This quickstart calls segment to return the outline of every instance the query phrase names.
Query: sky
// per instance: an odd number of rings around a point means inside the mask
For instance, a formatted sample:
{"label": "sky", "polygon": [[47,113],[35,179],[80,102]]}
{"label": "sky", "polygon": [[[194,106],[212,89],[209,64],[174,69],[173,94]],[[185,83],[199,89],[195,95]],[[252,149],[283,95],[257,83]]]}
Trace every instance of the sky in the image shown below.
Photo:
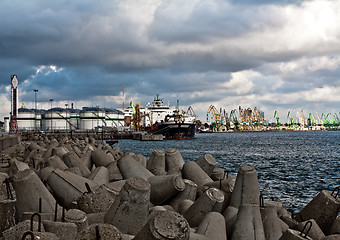
{"label": "sky", "polygon": [[78,108],[93,106],[121,108],[123,99],[121,86],[125,86],[125,105],[132,101],[143,106],[153,101],[157,94],[166,102],[176,106],[177,99],[183,111],[191,105],[200,120],[206,120],[206,114],[210,105],[230,111],[240,106],[244,109],[255,107],[264,111],[266,120],[274,121],[274,111],[278,112],[281,122],[286,122],[289,110],[294,117],[302,111],[306,117],[310,114],[340,113],[340,0],[189,0],[74,0],[70,1],[62,0],[51,1],[41,0],[1,0],[0,5],[0,121],[10,113],[10,75],[18,75],[19,107],[23,104],[28,108],[34,108],[35,96],[34,89],[39,89],[36,94],[38,109],[71,106]]}

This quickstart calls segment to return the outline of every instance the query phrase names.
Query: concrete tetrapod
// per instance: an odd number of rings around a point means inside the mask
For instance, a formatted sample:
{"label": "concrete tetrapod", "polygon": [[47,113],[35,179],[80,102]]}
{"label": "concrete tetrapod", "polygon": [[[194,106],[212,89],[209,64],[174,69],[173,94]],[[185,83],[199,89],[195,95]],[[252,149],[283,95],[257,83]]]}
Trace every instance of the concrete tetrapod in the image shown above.
{"label": "concrete tetrapod", "polygon": [[220,212],[222,208],[224,197],[223,193],[219,190],[215,188],[210,188],[194,202],[184,214],[184,216],[187,220],[189,223],[191,227],[196,227],[200,224],[204,217],[207,213],[215,211],[216,212]]}
{"label": "concrete tetrapod", "polygon": [[47,231],[53,233],[58,236],[60,240],[74,240],[76,237],[78,233],[78,229],[76,224],[75,223],[65,222],[59,222],[48,220],[44,220],[43,223],[43,225],[46,230]]}
{"label": "concrete tetrapod", "polygon": [[265,239],[275,240],[279,240],[283,233],[284,232],[290,227],[278,217],[277,211],[277,207],[273,206],[265,206],[260,208],[262,219],[265,235]]}
{"label": "concrete tetrapod", "polygon": [[21,219],[23,212],[39,212],[39,198],[41,198],[42,203],[42,207],[41,212],[50,213],[54,213],[55,200],[51,193],[48,190],[37,175],[33,170],[28,169],[23,171],[22,171],[17,174],[13,177],[13,186],[16,192],[17,201],[16,204],[17,212],[18,210],[19,219]]}
{"label": "concrete tetrapod", "polygon": [[184,240],[189,240],[190,232],[190,228],[188,222],[184,219],[182,215],[172,211],[157,211],[151,215],[148,221],[145,225],[136,235],[133,239],[136,240],[165,240],[169,239]]}
{"label": "concrete tetrapod", "polygon": [[211,212],[207,214],[206,214],[202,221],[199,225],[196,230],[196,233],[202,234],[206,236],[210,239],[219,240],[227,240],[226,231],[225,220],[222,214],[221,214],[217,212]]}
{"label": "concrete tetrapod", "polygon": [[88,179],[92,180],[94,182],[98,185],[100,186],[101,185],[109,183],[109,170],[105,167],[102,166],[98,167],[93,171],[92,172],[88,177]]}
{"label": "concrete tetrapod", "polygon": [[86,240],[91,239],[110,240],[122,240],[122,235],[118,229],[116,227],[109,224],[92,224],[90,226],[78,233],[76,240]]}
{"label": "concrete tetrapod", "polygon": [[300,222],[305,221],[310,219],[314,219],[317,223],[324,233],[328,233],[333,223],[337,216],[340,209],[340,198],[326,190],[322,190],[319,194],[308,203],[300,212],[296,214],[295,219]]}
{"label": "concrete tetrapod", "polygon": [[136,177],[132,177],[127,180],[123,186],[120,192],[116,197],[113,203],[110,208],[106,213],[104,218],[104,222],[111,224],[117,227],[122,233],[134,235],[144,226],[147,221],[149,209],[150,199],[150,183],[145,180],[141,178]]}
{"label": "concrete tetrapod", "polygon": [[186,199],[192,200],[193,202],[196,198],[197,190],[197,184],[188,179],[183,179],[185,186],[184,190],[175,195],[173,199],[172,198],[169,204],[169,205],[173,207],[174,210],[178,212],[178,207],[181,202]]}
{"label": "concrete tetrapod", "polygon": [[62,159],[69,168],[76,167],[78,167],[81,172],[81,175],[85,177],[88,177],[91,173],[91,172],[81,160],[77,155],[75,152],[71,151],[63,155]]}
{"label": "concrete tetrapod", "polygon": [[152,154],[148,162],[147,163],[147,169],[149,169],[153,174],[158,175],[164,175],[166,174],[165,167],[165,154],[163,150],[160,150],[156,149],[154,150],[153,150]]}
{"label": "concrete tetrapod", "polygon": [[57,197],[63,199],[66,206],[68,208],[71,206],[72,202],[78,199],[86,192],[88,192],[88,190],[85,183],[86,183],[90,186],[91,190],[95,191],[99,186],[90,180],[73,173],[69,172],[65,172],[58,169],[55,169],[49,176],[47,180],[48,185],[51,187]]}
{"label": "concrete tetrapod", "polygon": [[306,234],[301,234],[301,232],[295,230],[289,229],[287,229],[283,234],[279,240],[313,240],[313,239],[307,236],[304,235]]}
{"label": "concrete tetrapod", "polygon": [[340,234],[340,216],[338,216],[334,221],[330,229],[329,233],[332,234]]}
{"label": "concrete tetrapod", "polygon": [[4,230],[9,228],[15,225],[15,216],[16,210],[15,206],[16,202],[15,196],[12,192],[10,181],[7,174],[3,173],[0,172],[0,183],[6,183],[4,184],[0,184],[0,233]]}
{"label": "concrete tetrapod", "polygon": [[146,180],[150,177],[155,175],[151,173],[151,172],[144,167],[138,162],[134,159],[134,157],[129,154],[127,154],[119,160],[118,159],[118,164],[117,164],[120,171],[124,178],[125,179],[127,179],[133,177],[139,177],[145,180]]}
{"label": "concrete tetrapod", "polygon": [[68,169],[68,166],[61,160],[59,156],[56,155],[52,155],[54,156],[49,157],[47,161],[47,166],[60,169],[64,171],[64,170]]}
{"label": "concrete tetrapod", "polygon": [[208,175],[196,162],[192,161],[187,161],[183,166],[183,177],[192,181],[196,183],[198,187],[198,189],[202,188],[204,185],[213,181]]}
{"label": "concrete tetrapod", "polygon": [[183,180],[180,176],[176,175],[161,175],[157,176],[153,176],[148,179],[148,183],[149,182],[151,186],[150,201],[155,205],[159,205],[185,189],[185,184]]}
{"label": "concrete tetrapod", "polygon": [[211,176],[216,165],[216,159],[210,154],[205,154],[196,161],[199,166],[206,172],[208,176]]}
{"label": "concrete tetrapod", "polygon": [[184,163],[185,163],[181,154],[176,148],[170,148],[166,150],[165,157],[166,171],[169,172],[169,170],[176,169],[182,170]]}
{"label": "concrete tetrapod", "polygon": [[[31,221],[30,220],[27,220],[20,222],[14,226],[2,232],[2,236],[3,235],[5,240],[16,240],[21,239],[24,233],[31,230],[31,227],[33,224],[33,229],[38,229],[39,227],[39,225],[37,221],[33,221],[31,226]],[[44,232],[45,230],[43,226],[41,226],[41,231]]]}
{"label": "concrete tetrapod", "polygon": [[236,179],[235,184],[230,201],[229,205],[223,214],[226,220],[227,230],[229,238],[235,225],[236,217],[238,209],[241,204],[254,204],[259,206],[260,191],[258,182],[257,173],[253,166],[244,166],[239,169]]}
{"label": "concrete tetrapod", "polygon": [[[265,237],[261,215],[259,205],[247,204],[242,204],[239,208],[239,209],[236,220],[234,229],[233,230],[231,239],[236,240],[266,240]],[[227,227],[228,229],[228,224]]]}
{"label": "concrete tetrapod", "polygon": [[309,232],[308,230],[307,236],[308,236],[314,240],[319,240],[325,237],[325,235],[320,228],[314,219],[309,219],[311,220],[306,220],[308,221],[298,223],[296,229],[297,230],[301,232],[303,231],[305,227],[308,227],[308,224],[312,224],[310,226]]}
{"label": "concrete tetrapod", "polygon": [[85,193],[77,200],[77,204],[78,208],[88,214],[92,213],[96,213],[105,212],[110,208],[114,201],[114,198],[109,191],[105,186],[101,186],[95,191],[93,191],[89,193]]}
{"label": "concrete tetrapod", "polygon": [[107,167],[108,165],[114,161],[114,159],[109,157],[104,151],[98,148],[93,151],[91,156],[92,160],[96,167],[101,166]]}
{"label": "concrete tetrapod", "polygon": [[69,209],[65,214],[65,222],[74,223],[77,225],[78,231],[78,232],[83,230],[84,229],[88,227],[88,222],[86,213],[78,209]]}

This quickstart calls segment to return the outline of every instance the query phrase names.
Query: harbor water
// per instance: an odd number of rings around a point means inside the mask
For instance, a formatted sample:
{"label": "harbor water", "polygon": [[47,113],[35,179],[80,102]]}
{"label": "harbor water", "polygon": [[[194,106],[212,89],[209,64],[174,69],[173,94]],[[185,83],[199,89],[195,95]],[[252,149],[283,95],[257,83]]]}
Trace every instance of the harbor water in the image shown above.
{"label": "harbor water", "polygon": [[195,160],[204,154],[209,153],[215,157],[217,162],[217,166],[232,174],[236,175],[239,168],[245,165],[251,165],[255,167],[258,173],[259,182],[261,191],[265,199],[280,199],[287,208],[296,212],[304,206],[323,189],[331,191],[340,185],[340,131],[330,131],[328,132],[269,132],[235,133],[204,133],[196,134],[195,139],[191,140],[173,140],[153,142],[147,141],[125,140],[119,140],[119,143],[114,145],[120,147],[122,151],[135,153],[150,157],[153,149],[160,149],[165,151],[169,148],[175,148],[179,149],[185,161]]}

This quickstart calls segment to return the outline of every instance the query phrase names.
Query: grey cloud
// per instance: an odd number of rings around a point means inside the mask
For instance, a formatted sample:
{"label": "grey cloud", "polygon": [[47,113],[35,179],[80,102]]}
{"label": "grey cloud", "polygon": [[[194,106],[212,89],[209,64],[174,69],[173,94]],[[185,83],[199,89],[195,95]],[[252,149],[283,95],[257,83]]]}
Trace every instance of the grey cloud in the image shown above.
{"label": "grey cloud", "polygon": [[201,43],[214,42],[216,38],[231,38],[263,28],[263,26],[270,27],[274,27],[279,25],[278,17],[271,14],[271,7],[260,7],[250,5],[246,7],[242,6],[232,5],[226,1],[212,0],[214,1],[201,1],[186,11],[178,11],[178,9],[172,6],[172,3],[165,1],[157,10],[155,14],[155,19],[149,30],[149,36],[153,39],[170,43],[183,42]]}

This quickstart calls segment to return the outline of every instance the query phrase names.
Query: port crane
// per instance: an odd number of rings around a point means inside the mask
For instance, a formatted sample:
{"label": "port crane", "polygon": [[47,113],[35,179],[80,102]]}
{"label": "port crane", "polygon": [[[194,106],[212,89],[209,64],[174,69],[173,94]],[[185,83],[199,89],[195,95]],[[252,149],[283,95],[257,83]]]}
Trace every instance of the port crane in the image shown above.
{"label": "port crane", "polygon": [[254,110],[254,116],[255,120],[254,123],[261,128],[263,127],[263,122],[264,120],[259,110],[255,107]]}
{"label": "port crane", "polygon": [[313,113],[311,113],[309,114],[310,126],[314,126],[316,123],[315,117],[314,117]]}
{"label": "port crane", "polygon": [[289,127],[293,127],[293,129],[295,129],[294,125],[294,121],[290,111],[289,111],[287,116],[288,120]]}
{"label": "port crane", "polygon": [[275,120],[276,118],[277,126],[281,126],[280,120],[278,114],[276,110],[275,109],[274,116]]}
{"label": "port crane", "polygon": [[212,115],[214,120],[213,129],[216,131],[222,131],[223,123],[223,117],[221,113],[219,112],[218,111],[215,106],[211,105],[210,105],[207,112],[207,116],[210,112]]}
{"label": "port crane", "polygon": [[230,114],[230,118],[232,119],[236,129],[240,128],[239,127],[239,121],[236,114],[236,109],[235,109],[233,110],[232,110]]}
{"label": "port crane", "polygon": [[316,111],[316,115],[318,119],[320,127],[323,128],[323,122],[320,118],[317,112]]}

